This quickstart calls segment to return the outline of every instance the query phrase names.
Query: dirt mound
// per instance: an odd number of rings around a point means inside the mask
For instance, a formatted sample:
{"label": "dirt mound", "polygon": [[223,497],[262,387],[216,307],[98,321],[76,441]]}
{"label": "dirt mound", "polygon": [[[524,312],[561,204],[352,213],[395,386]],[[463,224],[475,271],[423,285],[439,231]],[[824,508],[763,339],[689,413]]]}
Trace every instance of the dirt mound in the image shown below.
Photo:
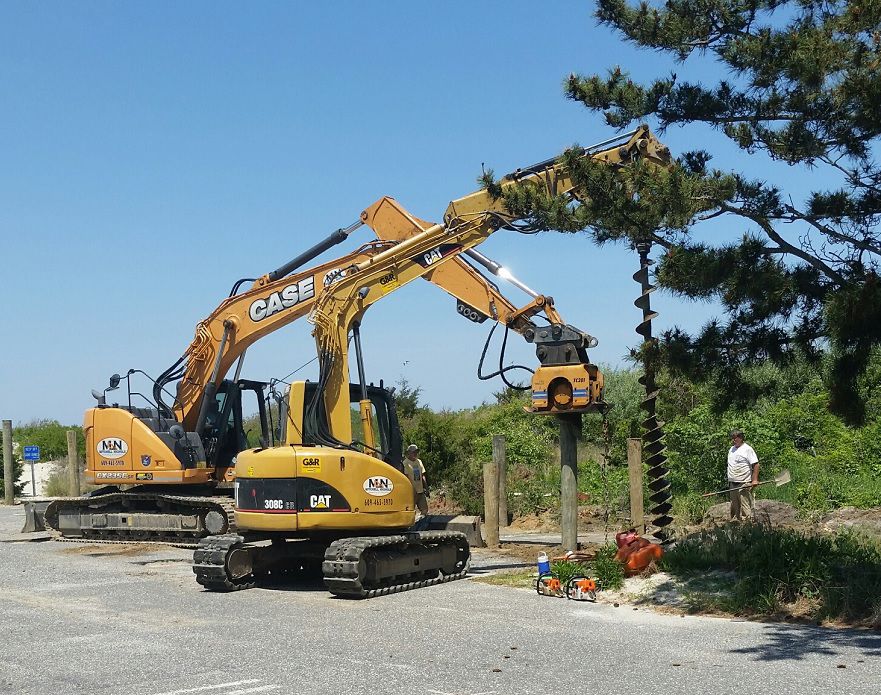
{"label": "dirt mound", "polygon": [[[756,520],[772,527],[784,527],[791,528],[804,526],[804,522],[799,519],[798,512],[793,506],[776,500],[756,500]],[[711,507],[704,516],[703,526],[721,524],[729,521],[730,504],[726,502]]]}
{"label": "dirt mound", "polygon": [[861,509],[850,507],[844,507],[823,517],[819,523],[821,529],[828,532],[836,532],[845,529],[849,529],[881,537],[881,508]]}

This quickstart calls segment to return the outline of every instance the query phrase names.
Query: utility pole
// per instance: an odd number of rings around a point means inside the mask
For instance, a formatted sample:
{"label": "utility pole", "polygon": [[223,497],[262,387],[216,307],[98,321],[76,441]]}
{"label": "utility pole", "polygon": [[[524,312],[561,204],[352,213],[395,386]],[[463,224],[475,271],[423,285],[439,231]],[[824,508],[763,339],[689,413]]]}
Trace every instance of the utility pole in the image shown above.
{"label": "utility pole", "polygon": [[14,479],[12,441],[12,420],[2,420],[3,436],[4,479],[5,505],[14,505]]}
{"label": "utility pole", "polygon": [[561,519],[562,545],[565,550],[577,550],[577,492],[578,488],[577,477],[577,438],[581,431],[582,421],[580,412],[575,414],[563,414],[558,416],[560,437],[561,473]]}

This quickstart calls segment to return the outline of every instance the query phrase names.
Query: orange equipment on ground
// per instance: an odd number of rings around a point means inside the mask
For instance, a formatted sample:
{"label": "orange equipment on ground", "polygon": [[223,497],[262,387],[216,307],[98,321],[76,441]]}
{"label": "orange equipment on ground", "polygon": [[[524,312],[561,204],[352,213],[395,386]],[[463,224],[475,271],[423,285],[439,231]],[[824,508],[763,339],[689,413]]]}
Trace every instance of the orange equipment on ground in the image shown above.
{"label": "orange equipment on ground", "polygon": [[619,548],[614,558],[623,564],[626,576],[633,576],[642,572],[653,562],[661,559],[664,550],[659,546],[639,536],[633,528],[628,531],[616,534],[616,543]]}

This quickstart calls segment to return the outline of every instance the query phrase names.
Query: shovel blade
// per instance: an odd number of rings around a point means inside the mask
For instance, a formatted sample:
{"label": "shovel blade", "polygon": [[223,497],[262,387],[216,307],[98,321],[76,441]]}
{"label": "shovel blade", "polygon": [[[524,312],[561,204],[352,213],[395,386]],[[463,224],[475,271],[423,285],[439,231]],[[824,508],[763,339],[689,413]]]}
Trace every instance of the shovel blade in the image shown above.
{"label": "shovel blade", "polygon": [[775,487],[779,487],[792,481],[790,473],[787,469],[783,469],[774,479]]}

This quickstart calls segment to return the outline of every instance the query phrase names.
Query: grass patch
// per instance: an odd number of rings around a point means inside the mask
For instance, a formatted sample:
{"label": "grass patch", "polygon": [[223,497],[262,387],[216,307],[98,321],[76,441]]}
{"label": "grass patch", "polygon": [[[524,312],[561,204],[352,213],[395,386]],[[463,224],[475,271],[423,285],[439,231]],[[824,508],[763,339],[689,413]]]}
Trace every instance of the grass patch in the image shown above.
{"label": "grass patch", "polygon": [[661,560],[662,569],[683,579],[716,570],[736,572],[736,578],[730,592],[712,595],[697,590],[690,597],[696,608],[744,615],[769,616],[794,614],[814,620],[831,620],[880,626],[877,619],[881,605],[881,545],[875,541],[847,532],[832,536],[807,535],[793,530],[767,528],[754,524],[726,525],[680,540]]}
{"label": "grass patch", "polygon": [[472,581],[484,583],[497,586],[503,586],[515,588],[527,588],[534,589],[537,576],[534,570],[515,570],[513,571],[503,571],[488,575],[472,577]]}

